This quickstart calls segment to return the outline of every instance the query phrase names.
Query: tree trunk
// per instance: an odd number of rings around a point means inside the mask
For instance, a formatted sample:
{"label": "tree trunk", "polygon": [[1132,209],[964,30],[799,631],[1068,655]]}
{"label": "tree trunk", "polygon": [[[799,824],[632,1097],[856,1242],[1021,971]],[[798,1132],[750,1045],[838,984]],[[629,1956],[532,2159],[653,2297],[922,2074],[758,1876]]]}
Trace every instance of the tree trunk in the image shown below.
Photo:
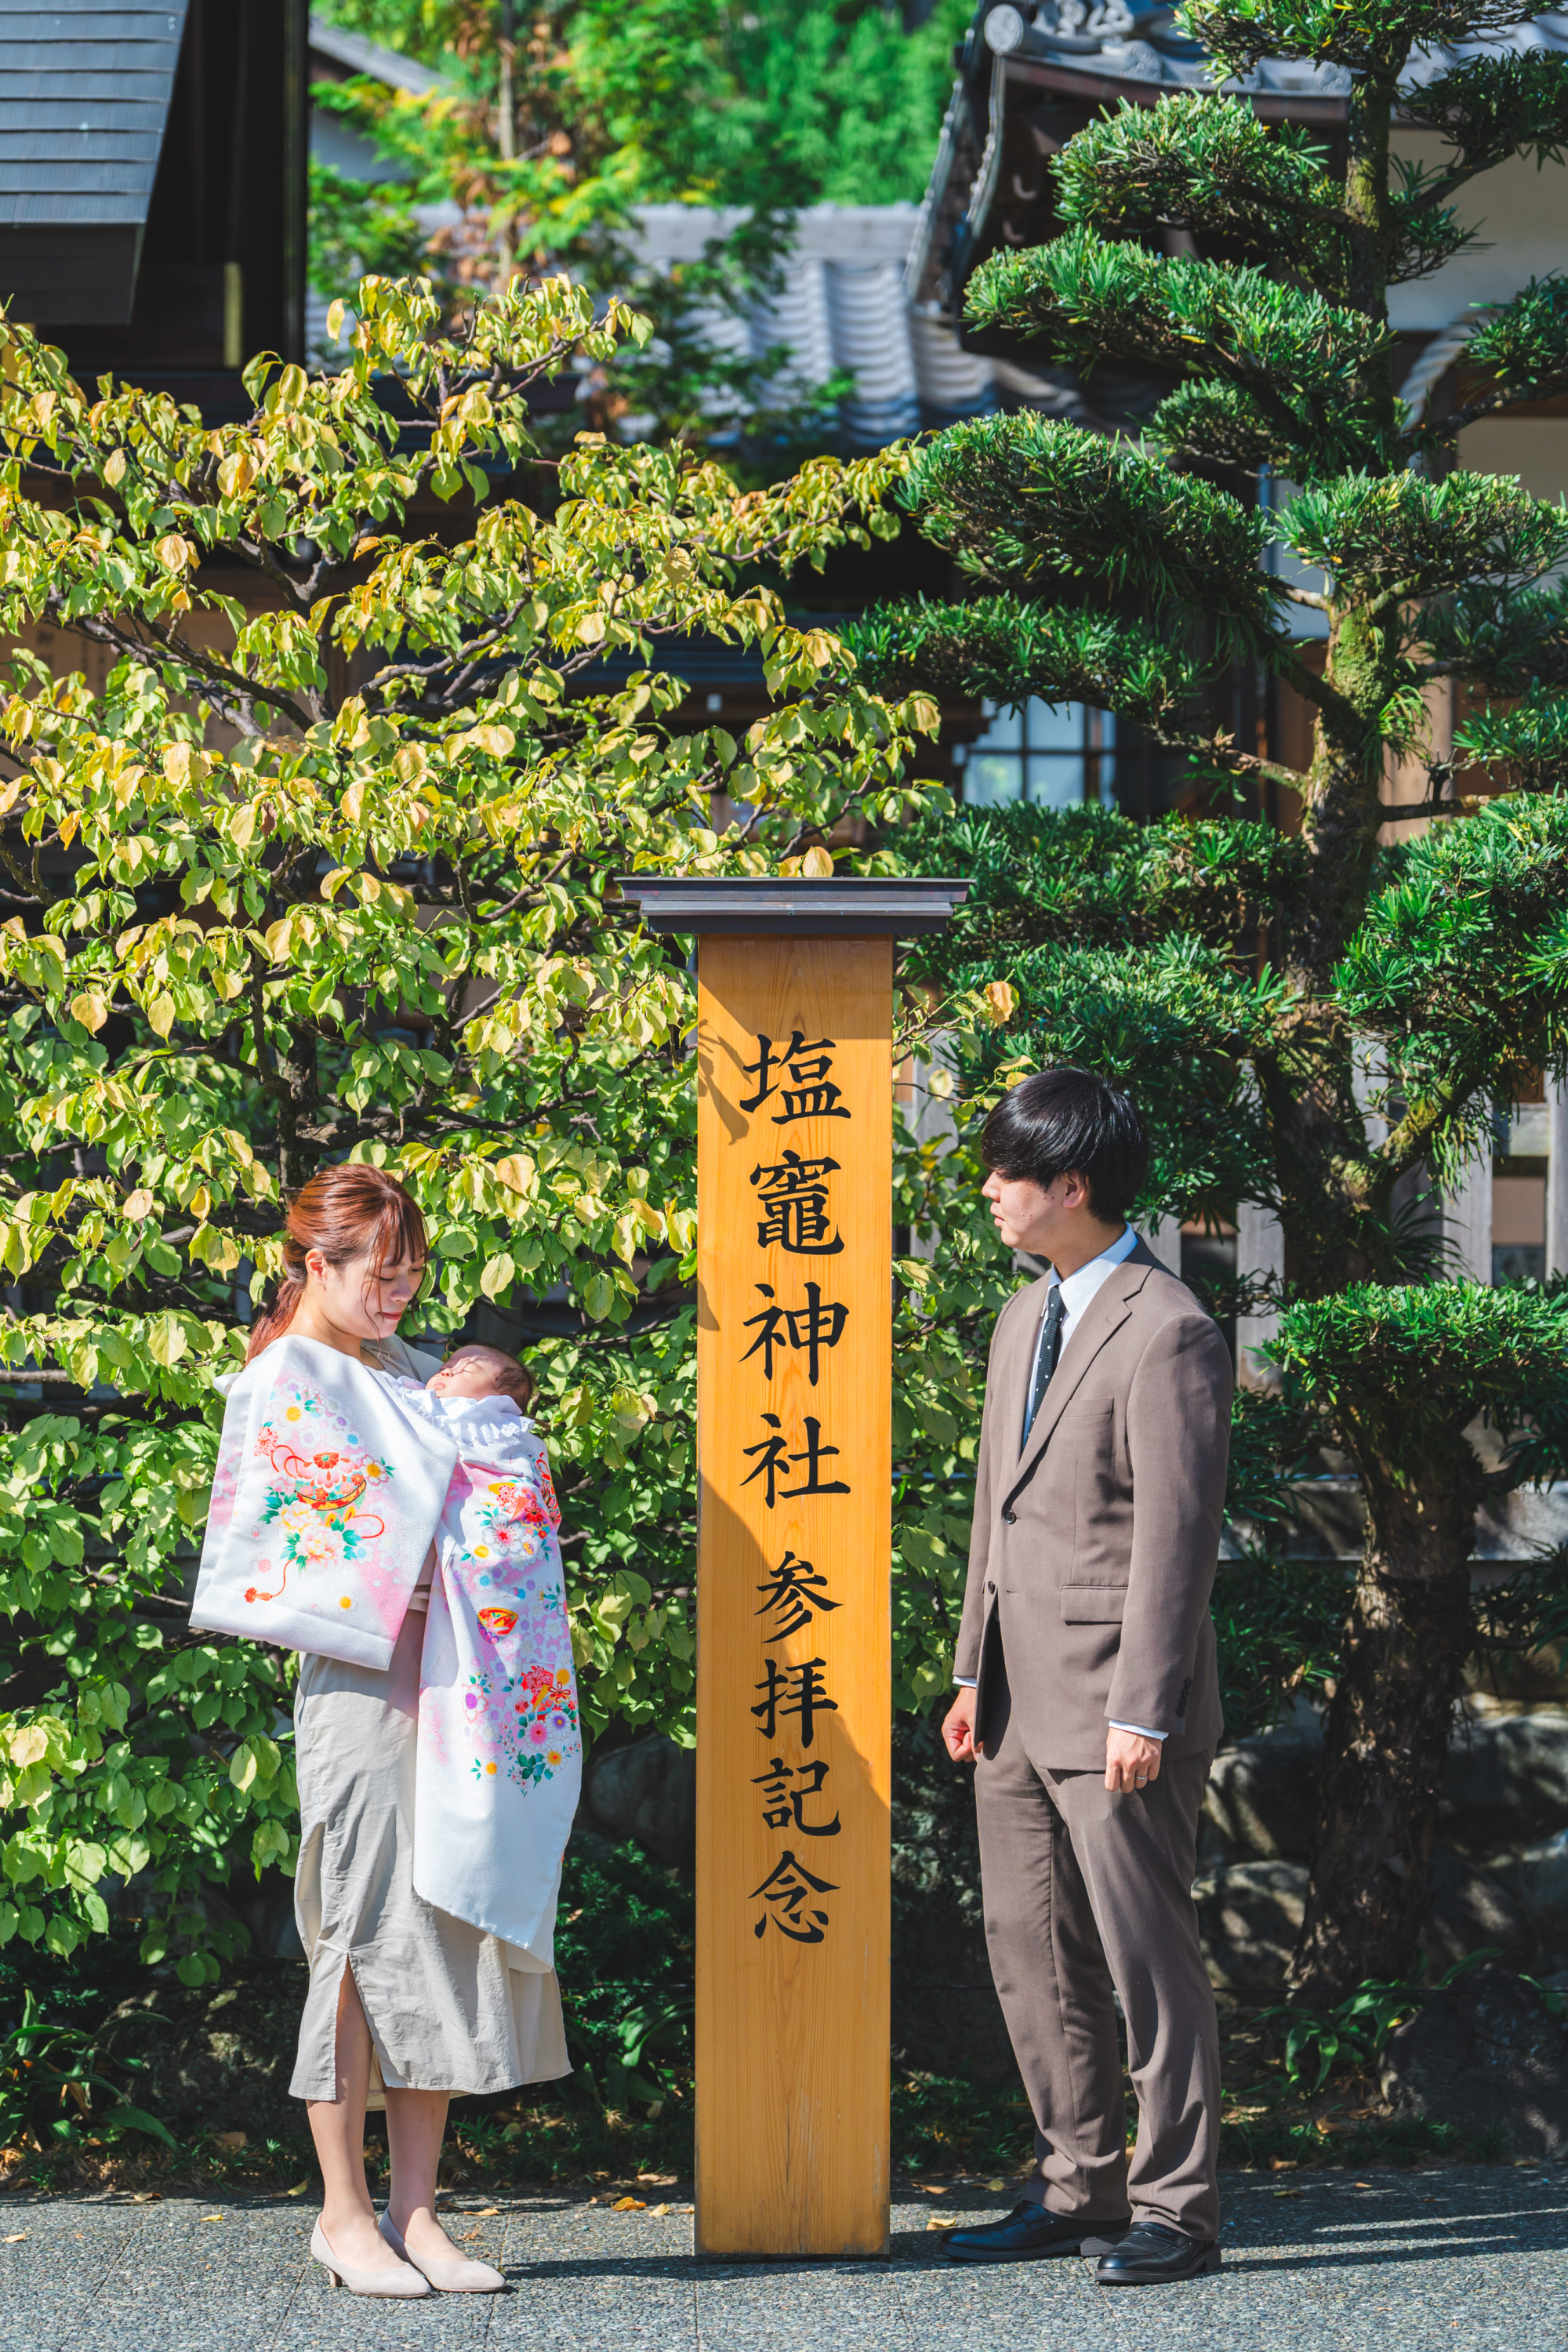
{"label": "tree trunk", "polygon": [[1362,1465],[1370,1527],[1347,1623],[1341,1670],[1330,1712],[1307,1913],[1291,1970],[1291,1985],[1315,2006],[1329,2007],[1366,1979],[1408,1977],[1416,1964],[1439,1783],[1472,1628],[1468,1564],[1483,1474],[1467,1442],[1456,1432],[1450,1459],[1398,1477],[1381,1464]]}

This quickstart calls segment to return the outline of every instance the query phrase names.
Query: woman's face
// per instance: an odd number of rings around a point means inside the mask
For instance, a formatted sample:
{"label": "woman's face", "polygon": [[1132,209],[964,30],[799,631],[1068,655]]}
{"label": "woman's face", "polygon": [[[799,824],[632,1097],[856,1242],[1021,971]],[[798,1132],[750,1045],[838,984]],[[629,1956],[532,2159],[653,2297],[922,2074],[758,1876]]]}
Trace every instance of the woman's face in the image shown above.
{"label": "woman's face", "polygon": [[331,1265],[319,1251],[308,1252],[306,1265],[310,1291],[328,1321],[335,1328],[362,1340],[383,1340],[395,1334],[400,1319],[419,1291],[424,1271],[424,1261],[412,1258],[387,1259],[377,1271],[371,1250],[336,1266]]}

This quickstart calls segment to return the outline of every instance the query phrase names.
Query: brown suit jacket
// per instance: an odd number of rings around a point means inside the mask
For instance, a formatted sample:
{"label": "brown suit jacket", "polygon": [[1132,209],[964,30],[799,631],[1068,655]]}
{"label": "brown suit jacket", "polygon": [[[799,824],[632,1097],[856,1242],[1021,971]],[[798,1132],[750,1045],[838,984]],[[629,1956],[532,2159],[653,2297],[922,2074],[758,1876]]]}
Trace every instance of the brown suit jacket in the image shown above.
{"label": "brown suit jacket", "polygon": [[1031,1760],[1038,1769],[1102,1769],[1110,1719],[1164,1732],[1167,1759],[1214,1748],[1223,1728],[1209,1598],[1215,1571],[1227,1463],[1233,1373],[1220,1329],[1141,1242],[1107,1279],[1072,1327],[1026,1445],[1019,1452],[1026,1388],[1048,1284],[1042,1279],[1013,1297],[997,1318],[987,1373],[968,1579],[954,1673],[977,1681],[976,1737],[986,1738],[987,1680],[994,1693],[1001,1645],[1013,1716]]}

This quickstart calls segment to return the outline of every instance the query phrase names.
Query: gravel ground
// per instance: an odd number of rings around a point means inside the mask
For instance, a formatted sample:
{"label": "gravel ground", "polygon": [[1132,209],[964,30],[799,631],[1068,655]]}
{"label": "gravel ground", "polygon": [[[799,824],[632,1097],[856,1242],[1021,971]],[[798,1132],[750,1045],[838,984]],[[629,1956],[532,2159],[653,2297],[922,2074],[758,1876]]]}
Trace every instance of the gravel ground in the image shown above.
{"label": "gravel ground", "polygon": [[697,2263],[689,2203],[618,2214],[572,2192],[501,2200],[453,2200],[450,2232],[506,2272],[505,2294],[390,2305],[333,2293],[306,2254],[312,2212],[287,2200],[0,2198],[0,2348],[11,2352],[390,2352],[400,2346],[558,2347],[562,2352],[1563,2352],[1568,2344],[1568,2172],[1468,2167],[1368,2177],[1318,2170],[1289,2180],[1242,2175],[1226,2180],[1225,2265],[1221,2274],[1170,2288],[1108,2293],[1079,2257],[963,2272],[944,2262],[933,2221],[987,2218],[1007,2209],[1011,2197],[956,2187],[944,2196],[906,2190],[894,2204],[891,2258],[884,2263]]}

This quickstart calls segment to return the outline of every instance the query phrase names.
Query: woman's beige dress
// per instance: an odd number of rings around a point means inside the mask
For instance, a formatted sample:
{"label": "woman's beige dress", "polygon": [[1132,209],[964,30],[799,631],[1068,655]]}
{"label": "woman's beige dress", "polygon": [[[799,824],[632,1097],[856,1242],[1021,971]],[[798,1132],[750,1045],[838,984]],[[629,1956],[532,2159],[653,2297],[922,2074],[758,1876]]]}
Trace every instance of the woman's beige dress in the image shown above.
{"label": "woman's beige dress", "polygon": [[[294,1717],[302,1839],[295,1890],[296,1916],[310,1968],[291,2095],[308,2101],[337,2096],[336,2021],[342,1968],[350,1967],[370,2029],[373,2047],[370,2106],[384,2106],[385,2087],[485,2094],[569,2073],[557,1977],[518,1948],[424,1902],[413,1885],[414,1808],[421,1655],[428,1600],[428,1567],[384,1674],[307,1654],[301,1660]],[[396,1340],[365,1351],[385,1369],[427,1379],[437,1363]]]}

